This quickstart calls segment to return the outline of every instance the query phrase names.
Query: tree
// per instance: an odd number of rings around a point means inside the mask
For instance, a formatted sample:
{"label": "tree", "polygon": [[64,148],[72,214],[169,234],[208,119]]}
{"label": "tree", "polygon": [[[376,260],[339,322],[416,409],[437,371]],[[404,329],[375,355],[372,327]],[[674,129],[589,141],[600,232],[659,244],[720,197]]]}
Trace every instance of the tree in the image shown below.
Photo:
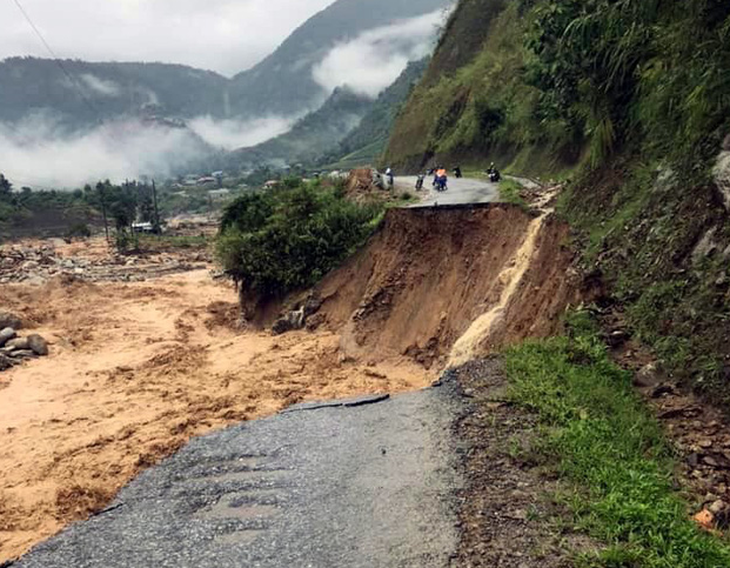
{"label": "tree", "polygon": [[8,179],[0,172],[0,197],[5,198],[9,197],[12,192],[12,185]]}

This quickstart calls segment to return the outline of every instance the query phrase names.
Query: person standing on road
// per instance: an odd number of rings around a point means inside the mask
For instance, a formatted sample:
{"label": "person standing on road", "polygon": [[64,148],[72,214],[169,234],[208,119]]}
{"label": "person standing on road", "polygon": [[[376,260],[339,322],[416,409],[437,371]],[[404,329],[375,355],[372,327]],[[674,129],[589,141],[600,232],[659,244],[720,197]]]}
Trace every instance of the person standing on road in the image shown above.
{"label": "person standing on road", "polygon": [[386,176],[390,188],[393,188],[394,184],[394,175],[392,170],[389,166],[386,170]]}

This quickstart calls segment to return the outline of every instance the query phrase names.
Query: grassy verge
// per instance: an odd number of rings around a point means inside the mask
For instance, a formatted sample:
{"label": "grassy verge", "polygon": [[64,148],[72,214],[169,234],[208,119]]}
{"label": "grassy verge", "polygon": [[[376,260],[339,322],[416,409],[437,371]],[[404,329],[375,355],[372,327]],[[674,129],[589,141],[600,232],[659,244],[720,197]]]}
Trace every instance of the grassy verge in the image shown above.
{"label": "grassy verge", "polygon": [[528,207],[526,201],[521,197],[520,193],[522,186],[517,181],[509,179],[503,179],[499,184],[500,199],[504,202],[514,204],[524,208]]}
{"label": "grassy verge", "polygon": [[672,477],[674,466],[672,454],[659,426],[634,392],[628,374],[612,364],[588,317],[576,316],[571,336],[527,343],[506,353],[506,367],[514,399],[538,414],[544,427],[544,435],[537,454],[567,482],[568,492],[562,498],[573,515],[576,527],[608,545],[602,552],[580,558],[581,565],[586,567],[709,568],[730,566],[730,545],[699,530],[690,519],[687,505],[673,488]]}

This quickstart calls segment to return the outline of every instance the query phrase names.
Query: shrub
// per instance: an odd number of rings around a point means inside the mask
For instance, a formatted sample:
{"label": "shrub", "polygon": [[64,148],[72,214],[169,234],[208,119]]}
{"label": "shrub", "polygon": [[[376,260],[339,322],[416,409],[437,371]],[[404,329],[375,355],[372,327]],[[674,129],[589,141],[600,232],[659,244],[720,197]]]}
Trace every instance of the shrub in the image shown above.
{"label": "shrub", "polygon": [[253,292],[263,298],[278,296],[314,284],[360,246],[373,230],[381,208],[375,205],[359,205],[345,200],[335,191],[322,189],[316,184],[299,183],[296,187],[285,187],[271,192],[248,195],[233,202],[225,212],[216,246],[217,258],[229,275],[245,290]]}

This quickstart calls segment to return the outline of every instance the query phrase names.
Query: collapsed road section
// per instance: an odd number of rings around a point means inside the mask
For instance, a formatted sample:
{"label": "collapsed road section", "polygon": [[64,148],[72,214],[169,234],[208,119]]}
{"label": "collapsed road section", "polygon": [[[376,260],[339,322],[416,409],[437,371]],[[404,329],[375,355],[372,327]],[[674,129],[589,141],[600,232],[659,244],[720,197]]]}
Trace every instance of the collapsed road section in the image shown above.
{"label": "collapsed road section", "polygon": [[456,495],[462,484],[457,467],[458,444],[452,435],[452,423],[463,411],[462,399],[447,384],[439,387],[356,406],[325,407],[302,412],[290,412],[244,424],[196,440],[160,466],[147,471],[122,491],[113,505],[88,521],[71,527],[25,556],[13,568],[214,568],[318,566],[367,567],[446,567],[458,546]]}

